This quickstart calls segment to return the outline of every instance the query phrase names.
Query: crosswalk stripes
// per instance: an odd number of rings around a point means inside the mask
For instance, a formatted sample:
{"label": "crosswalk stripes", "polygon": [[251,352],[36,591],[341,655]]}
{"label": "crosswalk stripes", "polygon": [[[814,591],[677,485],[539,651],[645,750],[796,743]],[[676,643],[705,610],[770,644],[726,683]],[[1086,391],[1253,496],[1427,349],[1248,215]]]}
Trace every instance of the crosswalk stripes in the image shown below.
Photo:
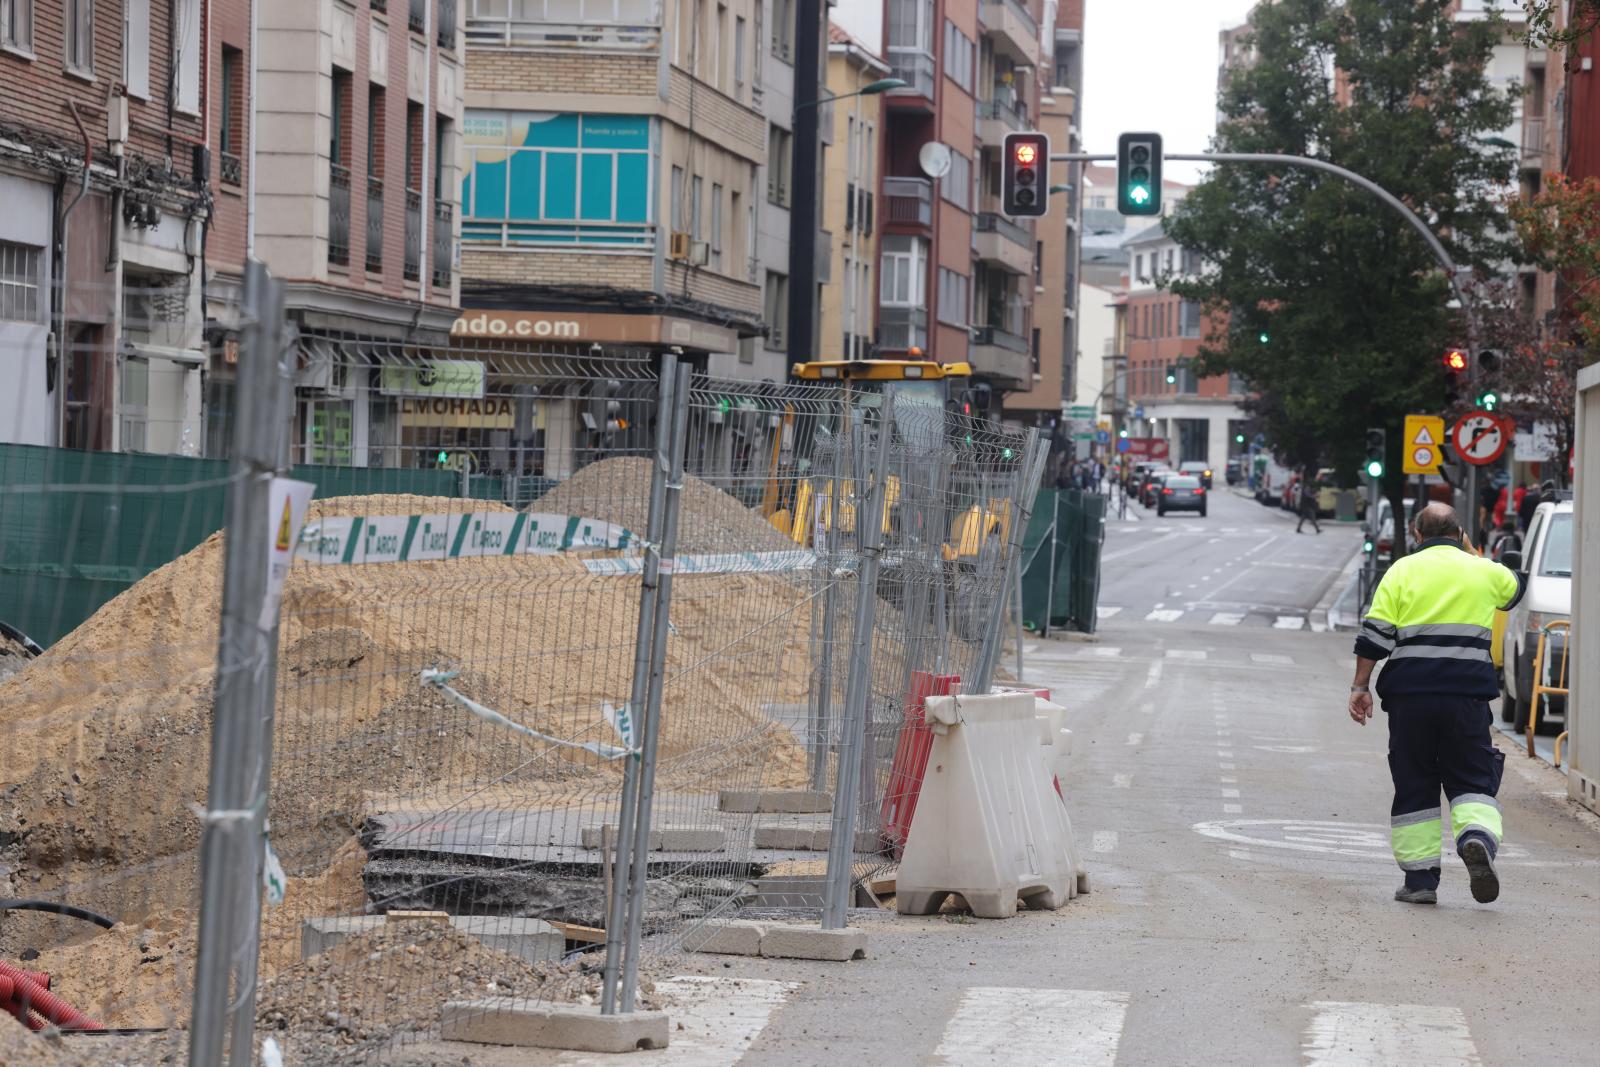
{"label": "crosswalk stripes", "polygon": [[1462,1012],[1452,1007],[1321,1001],[1308,1005],[1315,1013],[1304,1035],[1302,1050],[1306,1067],[1377,1067],[1390,1064],[1421,1063],[1443,1067],[1478,1067],[1481,1063]]}
{"label": "crosswalk stripes", "polygon": [[1096,611],[1098,619],[1102,620],[1111,618],[1123,610],[1122,606],[1113,606],[1097,605]]}
{"label": "crosswalk stripes", "polygon": [[[672,1029],[667,1049],[636,1051],[627,1057],[628,1064],[681,1064],[687,1067],[735,1067],[769,1022],[775,1012],[800,985],[792,982],[747,978],[680,976],[657,982],[657,988],[670,1002],[669,1016]],[[619,1058],[613,1054],[562,1053],[551,1061],[564,1067],[614,1067]]]}
{"label": "crosswalk stripes", "polygon": [[1227,625],[1229,626],[1238,625],[1245,617],[1244,613],[1230,612],[1215,612],[1208,621],[1210,625]]}
{"label": "crosswalk stripes", "polygon": [[1145,616],[1145,621],[1171,622],[1176,621],[1184,615],[1184,611],[1180,609],[1169,609],[1155,608]]}
{"label": "crosswalk stripes", "polygon": [[1279,615],[1274,623],[1274,629],[1300,630],[1306,626],[1306,619],[1302,616],[1285,616]]}
{"label": "crosswalk stripes", "polygon": [[1291,656],[1285,655],[1253,652],[1249,655],[1252,661],[1259,664],[1278,665],[1293,665],[1295,661]]}
{"label": "crosswalk stripes", "polygon": [[1076,1067],[1114,1067],[1130,997],[1127,993],[1088,990],[976,987],[966,990],[944,1031],[931,1063],[951,1065],[1002,1063],[1017,1065],[1072,1064]]}

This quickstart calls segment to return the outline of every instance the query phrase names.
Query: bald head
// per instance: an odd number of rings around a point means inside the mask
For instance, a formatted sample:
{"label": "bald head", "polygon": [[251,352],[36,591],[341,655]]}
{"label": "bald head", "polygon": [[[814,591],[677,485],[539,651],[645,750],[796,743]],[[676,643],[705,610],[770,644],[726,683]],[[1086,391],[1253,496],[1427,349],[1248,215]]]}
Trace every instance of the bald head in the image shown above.
{"label": "bald head", "polygon": [[1449,505],[1441,502],[1430,502],[1417,514],[1412,522],[1419,541],[1437,538],[1446,538],[1459,539],[1463,534],[1453,508]]}

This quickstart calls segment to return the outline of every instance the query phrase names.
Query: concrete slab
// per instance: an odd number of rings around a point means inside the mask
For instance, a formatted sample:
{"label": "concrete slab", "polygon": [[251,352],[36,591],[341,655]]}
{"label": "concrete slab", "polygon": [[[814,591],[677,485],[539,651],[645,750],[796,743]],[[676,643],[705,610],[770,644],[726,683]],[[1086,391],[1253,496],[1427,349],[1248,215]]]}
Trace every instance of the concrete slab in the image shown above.
{"label": "concrete slab", "polygon": [[825,878],[820,875],[767,876],[754,881],[756,896],[753,906],[781,908],[820,908],[827,892]]}
{"label": "concrete slab", "polygon": [[866,958],[867,938],[864,930],[850,928],[827,930],[814,926],[770,925],[761,938],[761,956],[769,958],[786,958],[841,962]]}
{"label": "concrete slab", "polygon": [[[446,916],[445,920],[457,930],[476,938],[488,946],[531,962],[561,959],[565,949],[565,935],[547,922],[525,917],[477,916]],[[315,917],[303,920],[301,930],[301,959],[307,959],[333,948],[347,938],[379,928],[391,920],[388,916]]]}
{"label": "concrete slab", "polygon": [[539,1002],[506,997],[446,1002],[441,1017],[441,1038],[445,1040],[610,1053],[667,1048],[669,1037],[668,1015],[658,1011],[642,1011],[602,1016],[598,1006]]}
{"label": "concrete slab", "polygon": [[767,929],[767,924],[749,920],[734,920],[724,924],[699,928],[684,938],[683,945],[686,951],[719,954],[757,956],[761,954],[761,941]]}
{"label": "concrete slab", "polygon": [[[715,852],[725,850],[726,834],[724,828],[713,826],[668,826],[652,830],[648,836],[649,851],[686,852]],[[580,834],[580,844],[584,849],[597,849],[603,846],[602,828],[598,826],[582,827]],[[613,829],[613,846],[615,843],[615,833]]]}
{"label": "concrete slab", "polygon": [[760,849],[789,849],[812,850],[813,841],[817,832],[809,827],[789,826],[757,826],[754,831],[754,847]]}
{"label": "concrete slab", "polygon": [[832,794],[823,791],[803,790],[724,790],[719,793],[718,808],[724,812],[749,813],[812,813],[831,811]]}

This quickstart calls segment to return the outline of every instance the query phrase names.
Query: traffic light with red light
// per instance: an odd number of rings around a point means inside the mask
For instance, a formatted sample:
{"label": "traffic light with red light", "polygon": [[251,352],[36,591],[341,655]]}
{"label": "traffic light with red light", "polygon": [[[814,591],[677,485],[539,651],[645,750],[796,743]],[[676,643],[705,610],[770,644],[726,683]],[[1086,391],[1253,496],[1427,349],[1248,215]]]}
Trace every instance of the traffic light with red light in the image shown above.
{"label": "traffic light with red light", "polygon": [[1468,355],[1464,349],[1452,347],[1444,353],[1442,361],[1446,373],[1445,398],[1447,406],[1454,406],[1460,401],[1462,384],[1466,379],[1470,362]]}
{"label": "traffic light with red light", "polygon": [[1040,217],[1046,214],[1048,206],[1048,177],[1049,143],[1047,135],[1037,132],[1013,132],[1005,135],[1003,143],[1002,178],[1002,212],[1012,217]]}
{"label": "traffic light with red light", "polygon": [[1447,371],[1454,373],[1466,372],[1469,364],[1468,356],[1464,350],[1457,348],[1451,348],[1446,351],[1443,358],[1443,363]]}

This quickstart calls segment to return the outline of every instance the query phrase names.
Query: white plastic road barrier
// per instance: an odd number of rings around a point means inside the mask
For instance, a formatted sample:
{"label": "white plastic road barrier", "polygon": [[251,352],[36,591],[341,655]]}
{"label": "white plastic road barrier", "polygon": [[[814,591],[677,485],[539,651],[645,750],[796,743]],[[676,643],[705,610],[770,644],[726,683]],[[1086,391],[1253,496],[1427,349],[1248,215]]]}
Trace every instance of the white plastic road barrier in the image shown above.
{"label": "white plastic road barrier", "polygon": [[1063,796],[1067,786],[1067,765],[1072,752],[1072,731],[1065,726],[1067,712],[1065,708],[1044,698],[1035,698],[1035,716],[1040,728],[1040,744],[1046,749],[1043,753],[1048,773],[1059,783]]}
{"label": "white plastic road barrier", "polygon": [[1016,914],[1019,898],[1033,908],[1056,909],[1076,894],[1081,866],[1070,820],[1047,767],[1032,693],[928,697],[925,718],[935,734],[916,813],[896,878],[897,910],[903,914],[931,914],[952,894],[959,894],[980,918],[1006,918]]}

